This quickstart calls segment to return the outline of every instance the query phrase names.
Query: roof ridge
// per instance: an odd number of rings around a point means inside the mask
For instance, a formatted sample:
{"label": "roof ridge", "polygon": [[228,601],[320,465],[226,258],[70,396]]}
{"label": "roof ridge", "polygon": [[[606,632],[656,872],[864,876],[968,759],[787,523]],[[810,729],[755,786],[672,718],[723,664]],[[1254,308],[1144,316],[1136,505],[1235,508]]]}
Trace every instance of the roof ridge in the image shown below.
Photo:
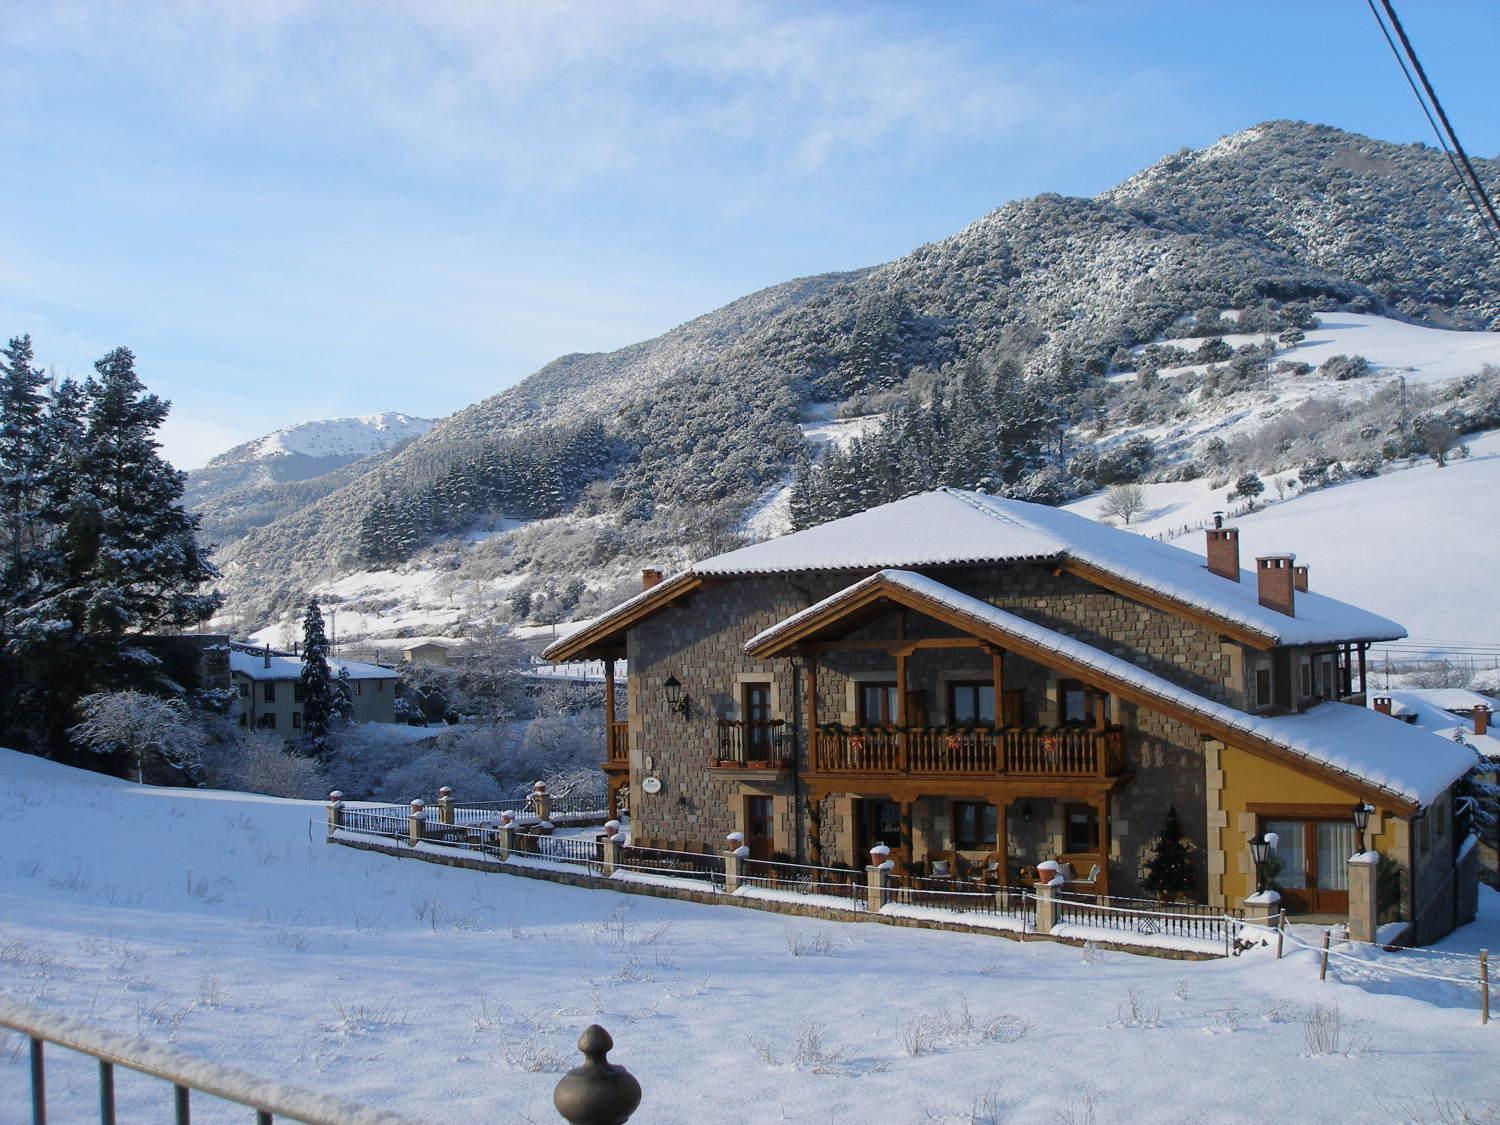
{"label": "roof ridge", "polygon": [[989,496],[991,494],[980,494],[970,490],[957,489],[949,486],[941,486],[939,490],[958,499],[968,506],[994,520],[1046,536],[1056,541],[1057,537],[1051,532],[1022,521],[1007,513],[998,511],[977,499],[979,495]]}

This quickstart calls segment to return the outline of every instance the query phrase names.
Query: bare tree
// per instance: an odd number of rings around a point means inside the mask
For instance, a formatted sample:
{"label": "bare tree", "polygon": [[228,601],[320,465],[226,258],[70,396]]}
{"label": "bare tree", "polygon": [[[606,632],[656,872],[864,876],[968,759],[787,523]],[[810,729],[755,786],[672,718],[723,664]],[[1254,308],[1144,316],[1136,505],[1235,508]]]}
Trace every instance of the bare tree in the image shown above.
{"label": "bare tree", "polygon": [[124,751],[134,755],[138,783],[143,782],[145,757],[152,754],[177,769],[190,770],[199,766],[203,737],[201,731],[191,724],[187,707],[181,700],[162,698],[131,690],[90,694],[80,701],[83,721],[69,731],[76,743],[94,752],[103,754]]}
{"label": "bare tree", "polygon": [[1100,515],[1107,518],[1118,517],[1125,525],[1129,525],[1132,519],[1146,509],[1146,501],[1143,489],[1137,484],[1120,484],[1110,488],[1099,510]]}
{"label": "bare tree", "polygon": [[1429,418],[1420,423],[1419,436],[1425,450],[1439,467],[1445,466],[1448,456],[1459,442],[1459,432],[1442,418]]}

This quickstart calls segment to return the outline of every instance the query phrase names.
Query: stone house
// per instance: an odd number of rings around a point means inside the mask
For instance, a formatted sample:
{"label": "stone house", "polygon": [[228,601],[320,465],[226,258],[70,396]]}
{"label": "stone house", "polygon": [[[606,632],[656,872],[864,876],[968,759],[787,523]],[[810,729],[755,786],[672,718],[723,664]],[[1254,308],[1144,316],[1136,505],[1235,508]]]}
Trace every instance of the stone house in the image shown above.
{"label": "stone house", "polygon": [[[301,729],[302,710],[301,661],[299,657],[235,646],[229,654],[229,670],[235,694],[231,717],[236,717],[239,725],[278,731],[289,739],[297,737]],[[354,722],[394,723],[397,671],[380,665],[329,658],[330,673],[336,680],[342,670],[347,672],[351,687]]]}
{"label": "stone house", "polygon": [[[642,592],[547,648],[549,661],[604,660],[608,735],[603,766],[612,795],[627,790],[634,841],[717,851],[727,832],[742,831],[753,855],[861,867],[871,846],[887,844],[904,871],[965,871],[1013,885],[1035,877],[1036,864],[1054,860],[1078,890],[1121,896],[1144,895],[1143,868],[1173,809],[1191,846],[1196,900],[1233,906],[1257,888],[1248,842],[1260,833],[1277,834],[1274,881],[1292,913],[1337,916],[1348,908],[1346,860],[1360,849],[1350,811],[1368,803],[1368,846],[1389,857],[1400,876],[1399,908],[1428,941],[1460,918],[1452,787],[1473,762],[1471,753],[1343,701],[1363,702],[1367,647],[1406,634],[1395,622],[1312,591],[1308,571],[1289,554],[1263,557],[1242,571],[1235,528],[1209,530],[1207,559],[1061,510],[946,488],[709,559],[668,578],[648,570]],[[628,659],[625,715],[616,713],[613,664]]]}

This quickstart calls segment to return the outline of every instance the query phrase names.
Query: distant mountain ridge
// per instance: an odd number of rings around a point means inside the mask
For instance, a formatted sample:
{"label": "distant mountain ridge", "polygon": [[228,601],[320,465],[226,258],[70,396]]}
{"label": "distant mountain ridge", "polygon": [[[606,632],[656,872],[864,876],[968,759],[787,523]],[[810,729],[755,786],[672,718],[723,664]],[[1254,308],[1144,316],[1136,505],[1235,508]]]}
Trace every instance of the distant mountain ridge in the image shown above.
{"label": "distant mountain ridge", "polygon": [[387,411],[354,417],[302,422],[243,443],[213,457],[203,468],[189,472],[185,503],[203,517],[205,538],[215,542],[236,537],[281,515],[283,507],[311,502],[346,483],[347,477],[336,472],[363,459],[383,454],[426,433],[436,422],[395,411]]}
{"label": "distant mountain ridge", "polygon": [[[1038,390],[1037,401],[1087,402],[1122,349],[1153,339],[1196,309],[1304,303],[1312,308],[1376,312],[1462,328],[1493,328],[1500,319],[1500,270],[1456,197],[1442,153],[1419,145],[1395,145],[1320,125],[1280,121],[1255,126],[1200,150],[1175,153],[1092,200],[1046,194],[1004,205],[957,233],[880,267],[795,280],[751,295],[656,338],[606,354],[563,356],[519,384],[453,415],[401,449],[340,469],[339,486],[244,534],[219,556],[233,604],[249,618],[262,618],[336,575],[398,563],[461,529],[506,515],[550,521],[503,564],[524,571],[530,585],[568,585],[575,608],[581,588],[613,584],[643,558],[659,561],[675,549],[673,529],[702,527],[694,507],[742,512],[810,454],[800,424],[834,405],[869,414],[924,400],[936,377],[975,365],[1014,364]],[[598,457],[578,456],[580,426],[602,430]],[[535,510],[518,511],[516,497],[547,496]],[[1496,161],[1477,161],[1482,175],[1500,182]]]}

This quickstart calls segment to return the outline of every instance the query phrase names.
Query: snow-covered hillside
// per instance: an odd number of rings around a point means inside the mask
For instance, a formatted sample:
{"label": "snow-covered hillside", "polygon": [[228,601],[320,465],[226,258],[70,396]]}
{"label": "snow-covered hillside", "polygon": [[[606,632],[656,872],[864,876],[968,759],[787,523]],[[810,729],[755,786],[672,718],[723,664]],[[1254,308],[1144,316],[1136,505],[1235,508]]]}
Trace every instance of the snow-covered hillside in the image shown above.
{"label": "snow-covered hillside", "polygon": [[[298,455],[315,458],[333,457],[355,459],[388,449],[403,441],[420,436],[433,426],[434,421],[393,411],[386,411],[357,417],[308,421],[275,431],[240,448],[246,451],[236,457],[241,460],[262,459]],[[232,451],[212,459],[210,466],[235,455]]]}
{"label": "snow-covered hillside", "polygon": [[[1164,1121],[1481,1120],[1500,1111],[1495,1083],[1496,1029],[1479,1027],[1475,988],[1401,976],[1417,965],[1443,976],[1473,967],[1454,955],[1500,942],[1500,900],[1482,891],[1481,921],[1448,939],[1449,956],[1415,953],[1336,961],[1319,984],[1315,952],[1293,948],[1281,962],[1265,947],[1233,960],[1189,964],[1040,942],[833,922],[631,896],[412,862],[325,845],[322,805],[212,791],[142,788],[0,750],[0,794],[7,812],[7,843],[0,861],[0,989],[13,998],[289,1082],[431,1121],[555,1122],[550,1094],[587,1023],[603,1023],[644,1090],[640,1125],[751,1122],[1019,1123]],[[48,1050],[51,1120],[97,1119],[92,1061]],[[170,1120],[171,1087],[122,1070],[117,1075],[121,1121]],[[16,1038],[0,1038],[0,1121],[23,1120],[28,1055]],[[1316,1052],[1308,1029],[1326,1028],[1336,1005],[1341,1051]],[[242,1117],[196,1098],[194,1121],[239,1121]]]}
{"label": "snow-covered hillside", "polygon": [[[1487,645],[1500,652],[1500,592],[1493,581],[1495,562],[1500,556],[1500,527],[1488,509],[1488,498],[1500,493],[1500,431],[1470,440],[1470,456],[1441,468],[1427,461],[1401,466],[1372,479],[1356,480],[1304,493],[1293,489],[1279,502],[1273,477],[1268,479],[1260,510],[1232,519],[1241,530],[1241,564],[1250,568],[1256,555],[1291,550],[1309,567],[1313,588],[1393,618],[1406,626],[1413,640],[1442,650],[1461,645]],[[1207,478],[1193,481],[1142,485],[1147,510],[1130,525],[1140,533],[1170,538],[1176,545],[1203,553],[1205,540],[1201,529],[1217,510],[1234,511],[1225,487],[1213,488]],[[1069,509],[1094,517],[1106,495],[1102,493],[1068,504]]]}

